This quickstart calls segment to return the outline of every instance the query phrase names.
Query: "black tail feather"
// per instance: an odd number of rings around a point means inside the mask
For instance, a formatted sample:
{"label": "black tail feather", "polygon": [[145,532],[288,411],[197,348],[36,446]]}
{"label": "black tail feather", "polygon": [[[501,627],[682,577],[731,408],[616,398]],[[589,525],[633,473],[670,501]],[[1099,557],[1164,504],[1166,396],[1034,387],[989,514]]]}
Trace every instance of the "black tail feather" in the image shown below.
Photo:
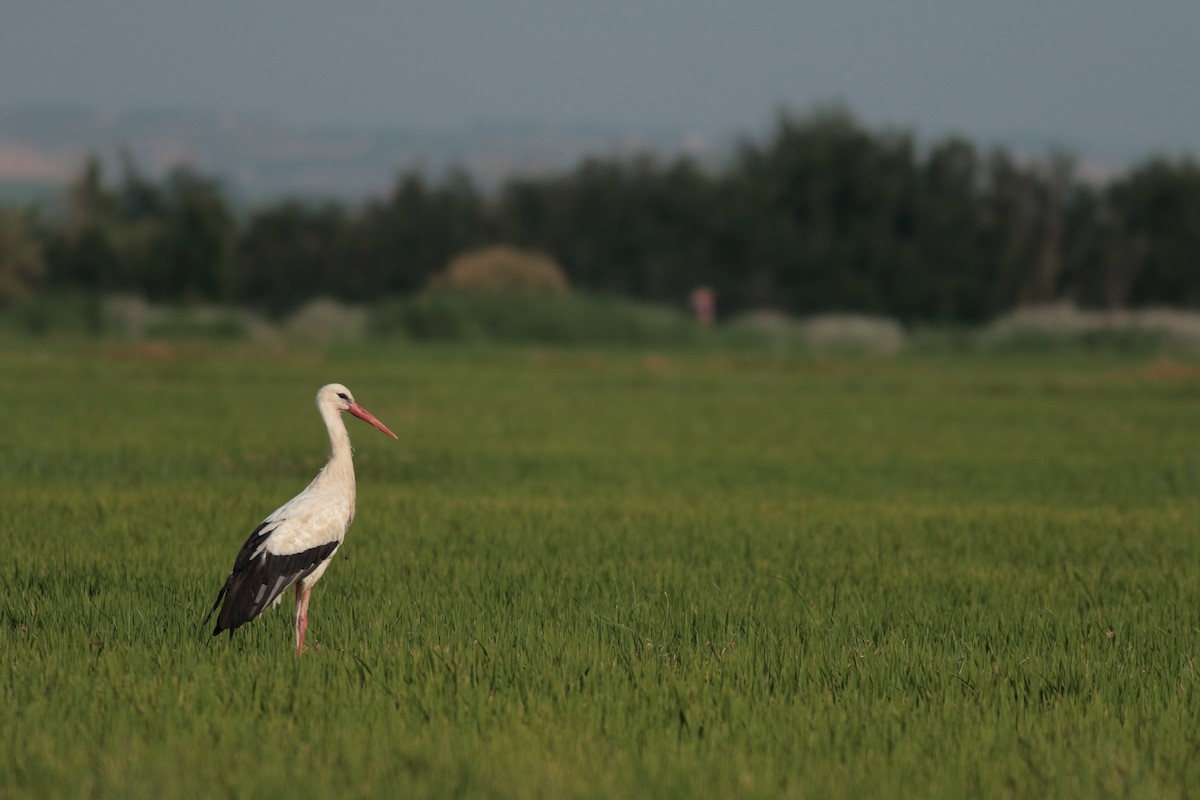
{"label": "black tail feather", "polygon": [[[202,624],[207,624],[214,613],[220,605],[227,592],[228,584],[228,580],[226,585],[222,587],[217,596],[216,600],[203,620]],[[215,636],[222,632],[219,623],[211,635]]]}

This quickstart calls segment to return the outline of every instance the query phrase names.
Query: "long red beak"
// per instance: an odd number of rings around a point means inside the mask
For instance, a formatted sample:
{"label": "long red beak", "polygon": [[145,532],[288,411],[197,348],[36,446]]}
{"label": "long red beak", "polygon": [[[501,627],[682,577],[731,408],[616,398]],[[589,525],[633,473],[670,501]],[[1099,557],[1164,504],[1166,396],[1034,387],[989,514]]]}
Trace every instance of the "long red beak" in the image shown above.
{"label": "long red beak", "polygon": [[356,401],[350,404],[347,410],[351,414],[368,423],[395,439],[399,438],[370,412]]}

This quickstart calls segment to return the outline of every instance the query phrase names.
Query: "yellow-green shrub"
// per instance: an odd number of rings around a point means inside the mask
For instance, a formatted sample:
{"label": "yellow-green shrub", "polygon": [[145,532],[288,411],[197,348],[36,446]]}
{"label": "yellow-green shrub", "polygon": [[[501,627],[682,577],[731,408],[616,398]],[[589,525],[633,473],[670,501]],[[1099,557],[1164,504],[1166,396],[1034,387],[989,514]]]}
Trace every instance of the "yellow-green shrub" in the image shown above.
{"label": "yellow-green shrub", "polygon": [[488,292],[546,295],[561,295],[569,292],[569,283],[560,266],[551,258],[543,253],[502,245],[497,245],[467,252],[452,260],[444,271],[434,276],[428,288],[444,291]]}

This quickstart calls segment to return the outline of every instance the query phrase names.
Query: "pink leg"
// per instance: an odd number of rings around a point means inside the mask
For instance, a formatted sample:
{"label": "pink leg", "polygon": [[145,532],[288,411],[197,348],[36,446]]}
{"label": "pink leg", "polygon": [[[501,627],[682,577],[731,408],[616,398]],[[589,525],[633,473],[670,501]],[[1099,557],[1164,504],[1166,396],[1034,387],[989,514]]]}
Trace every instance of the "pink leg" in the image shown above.
{"label": "pink leg", "polygon": [[296,584],[295,630],[297,643],[296,648],[296,657],[299,658],[303,654],[308,620],[308,610],[311,588],[301,582]]}

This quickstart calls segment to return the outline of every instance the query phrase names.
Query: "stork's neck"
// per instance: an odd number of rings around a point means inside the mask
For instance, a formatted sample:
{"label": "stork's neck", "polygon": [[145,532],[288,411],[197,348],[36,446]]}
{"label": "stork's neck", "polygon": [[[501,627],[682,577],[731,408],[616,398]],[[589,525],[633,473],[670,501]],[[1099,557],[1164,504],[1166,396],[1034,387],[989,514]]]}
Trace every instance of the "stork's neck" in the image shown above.
{"label": "stork's neck", "polygon": [[330,442],[330,459],[321,473],[326,479],[334,480],[344,485],[353,496],[355,482],[352,458],[352,449],[349,436],[340,412],[332,408],[325,408],[321,412],[328,431]]}

